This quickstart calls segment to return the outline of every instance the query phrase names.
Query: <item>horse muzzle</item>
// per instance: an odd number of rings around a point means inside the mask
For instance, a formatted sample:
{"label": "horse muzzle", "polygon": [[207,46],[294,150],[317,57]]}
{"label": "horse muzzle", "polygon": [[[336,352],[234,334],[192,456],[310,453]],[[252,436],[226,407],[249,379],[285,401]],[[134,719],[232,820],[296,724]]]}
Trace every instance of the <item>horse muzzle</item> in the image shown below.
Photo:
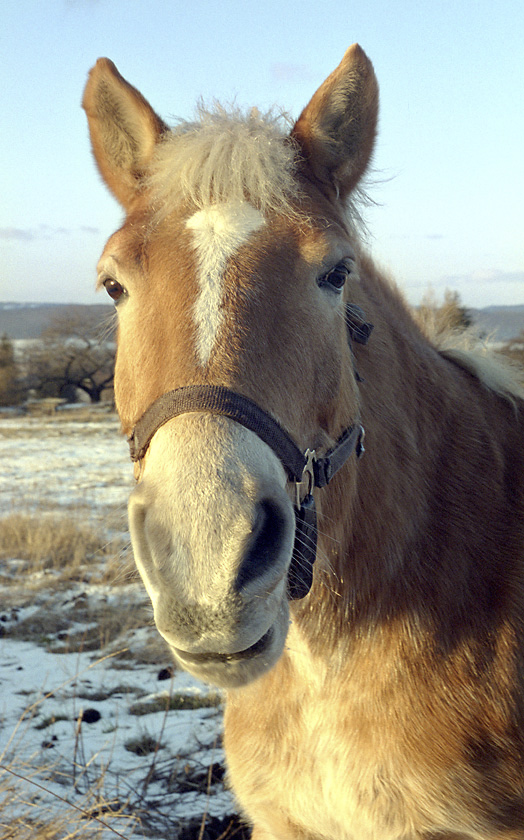
{"label": "horse muzzle", "polygon": [[129,506],[130,528],[136,563],[152,602],[156,626],[183,667],[198,677],[222,686],[240,685],[257,677],[274,664],[282,653],[289,623],[288,578],[295,536],[295,512],[287,487],[287,477],[278,459],[256,435],[226,418],[193,413],[175,419],[161,428],[151,443],[142,477],[131,496]]}

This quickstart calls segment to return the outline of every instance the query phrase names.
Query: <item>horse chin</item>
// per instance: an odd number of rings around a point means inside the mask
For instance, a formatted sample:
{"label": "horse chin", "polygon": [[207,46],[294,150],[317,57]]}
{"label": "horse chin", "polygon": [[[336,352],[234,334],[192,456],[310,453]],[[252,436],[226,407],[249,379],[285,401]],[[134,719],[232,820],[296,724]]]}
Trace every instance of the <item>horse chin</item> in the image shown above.
{"label": "horse chin", "polygon": [[170,645],[173,655],[182,668],[201,680],[225,689],[237,688],[248,684],[264,675],[277,663],[283,652],[289,624],[289,609],[286,601],[282,606],[280,613],[266,632],[253,644],[246,648],[233,653],[194,653],[176,648]]}

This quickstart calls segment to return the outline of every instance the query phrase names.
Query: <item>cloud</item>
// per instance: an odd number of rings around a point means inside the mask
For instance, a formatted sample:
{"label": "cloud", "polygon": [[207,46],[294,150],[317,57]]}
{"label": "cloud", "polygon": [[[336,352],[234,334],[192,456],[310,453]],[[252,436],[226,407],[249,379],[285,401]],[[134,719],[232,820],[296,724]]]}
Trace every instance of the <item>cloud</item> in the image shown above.
{"label": "cloud", "polygon": [[62,227],[52,227],[46,224],[42,224],[37,228],[18,228],[14,227],[0,228],[0,239],[19,241],[35,241],[41,239],[50,239],[59,236],[69,235],[71,231]]}
{"label": "cloud", "polygon": [[440,289],[448,288],[459,292],[464,304],[469,307],[480,308],[493,305],[504,306],[524,305],[524,271],[506,271],[495,268],[473,269],[467,273],[443,276],[437,284]]}
{"label": "cloud", "polygon": [[[31,242],[44,239],[49,240],[58,237],[69,236],[76,231],[63,227],[54,227],[46,224],[42,224],[35,228],[28,228],[8,227],[0,228],[0,240],[5,240],[25,242]],[[97,235],[100,232],[98,228],[92,226],[84,225],[76,229],[83,234]]]}
{"label": "cloud", "polygon": [[524,271],[507,272],[494,268],[474,270],[470,273],[459,275],[447,275],[442,279],[450,284],[465,283],[523,284],[524,289]]}
{"label": "cloud", "polygon": [[33,241],[36,237],[34,230],[11,227],[0,228],[0,239],[20,241]]}
{"label": "cloud", "polygon": [[71,231],[63,227],[53,227],[46,224],[42,224],[39,226],[38,233],[40,238],[48,239],[52,239],[56,236],[70,235]]}

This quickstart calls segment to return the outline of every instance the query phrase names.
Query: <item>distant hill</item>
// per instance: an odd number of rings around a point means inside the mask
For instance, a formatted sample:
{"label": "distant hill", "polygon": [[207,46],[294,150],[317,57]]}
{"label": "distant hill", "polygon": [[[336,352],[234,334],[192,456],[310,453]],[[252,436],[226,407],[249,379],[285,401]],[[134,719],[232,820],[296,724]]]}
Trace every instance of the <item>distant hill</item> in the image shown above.
{"label": "distant hill", "polygon": [[471,314],[475,323],[483,334],[494,341],[508,341],[519,336],[524,329],[524,305],[516,305],[514,306],[491,306],[481,309],[474,309],[468,310]]}
{"label": "distant hill", "polygon": [[0,302],[0,337],[6,334],[14,340],[39,338],[43,330],[50,326],[56,317],[70,316],[85,318],[90,323],[99,319],[101,324],[111,316],[113,309],[112,304],[98,304],[92,305],[70,304],[20,303]]}
{"label": "distant hill", "polygon": [[[72,315],[85,317],[89,321],[100,318],[101,324],[111,316],[112,304],[83,305],[69,304],[18,303],[0,302],[0,336],[7,334],[12,340],[38,338],[44,329],[48,327],[56,316]],[[468,309],[480,331],[494,341],[507,341],[519,335],[524,328],[524,304],[513,306],[491,306],[481,309]]]}

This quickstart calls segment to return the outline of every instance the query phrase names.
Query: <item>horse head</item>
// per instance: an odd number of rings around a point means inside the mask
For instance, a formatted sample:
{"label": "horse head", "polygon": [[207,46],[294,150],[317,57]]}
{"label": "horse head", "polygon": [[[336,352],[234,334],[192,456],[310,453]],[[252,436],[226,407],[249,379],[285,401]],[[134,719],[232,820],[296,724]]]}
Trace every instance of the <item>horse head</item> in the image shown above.
{"label": "horse head", "polygon": [[[137,483],[129,503],[130,528],[137,565],[152,602],[156,625],[183,667],[200,677],[226,687],[248,683],[272,667],[283,653],[290,620],[290,597],[315,597],[300,581],[300,567],[315,550],[300,543],[313,537],[314,524],[296,527],[324,492],[318,464],[351,437],[342,462],[346,489],[353,487],[357,460],[348,456],[360,446],[358,385],[348,335],[348,304],[358,302],[360,245],[349,208],[369,163],[376,133],[378,90],[371,63],[359,47],[353,45],[292,126],[270,114],[202,110],[197,121],[169,129],[139,92],[124,80],[110,61],[101,58],[91,72],[84,98],[95,158],[104,181],[127,212],[125,222],[108,242],[98,267],[99,283],[115,301],[118,315],[118,346],[114,392],[123,430],[136,443],[137,429],[147,428],[135,450]],[[304,473],[297,475],[268,437],[239,417],[252,404],[255,416],[304,456]],[[180,393],[239,397],[238,413],[210,411],[207,400],[189,400],[182,411],[170,412],[165,403]]]}

